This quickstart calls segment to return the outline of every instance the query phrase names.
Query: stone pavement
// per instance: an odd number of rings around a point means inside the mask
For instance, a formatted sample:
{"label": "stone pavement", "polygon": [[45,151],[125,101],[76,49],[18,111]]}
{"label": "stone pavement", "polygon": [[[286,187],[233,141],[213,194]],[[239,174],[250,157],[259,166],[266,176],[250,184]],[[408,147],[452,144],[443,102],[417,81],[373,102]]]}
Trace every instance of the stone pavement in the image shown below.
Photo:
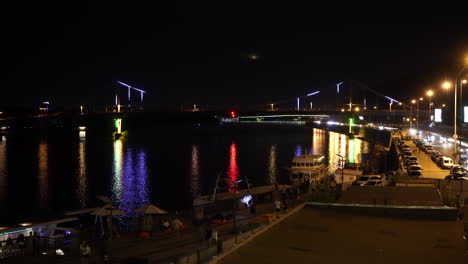
{"label": "stone pavement", "polygon": [[[110,243],[111,247],[111,263],[118,263],[131,257],[147,258],[152,263],[168,263],[175,262],[178,258],[196,253],[198,249],[206,249],[208,246],[208,241],[204,240],[204,231],[200,228],[192,226],[191,223],[184,223],[188,227],[179,233],[173,232],[166,233],[162,232],[156,232],[153,236],[147,239],[137,238],[135,233],[122,233],[120,238],[114,240]],[[238,210],[236,219],[238,227],[246,223],[254,217],[265,214],[274,212],[274,203],[265,203],[263,204],[257,204],[257,211],[256,215],[250,215],[248,208],[242,208]],[[218,237],[223,241],[228,239],[234,237],[233,230],[234,226],[232,221],[223,224],[219,224],[214,227],[219,232]],[[103,241],[98,241],[92,244],[92,256],[87,263],[103,263],[103,252],[102,250],[105,246]],[[60,263],[77,263],[78,258],[62,258]],[[303,201],[298,200],[293,200],[288,203],[290,209]]]}
{"label": "stone pavement", "polygon": [[286,219],[280,224],[250,241],[244,246],[222,259],[218,263],[228,264],[241,263],[246,264],[253,263],[258,264],[269,263],[403,263],[468,263],[461,221],[442,221],[376,217],[351,214],[334,211],[306,208]]}

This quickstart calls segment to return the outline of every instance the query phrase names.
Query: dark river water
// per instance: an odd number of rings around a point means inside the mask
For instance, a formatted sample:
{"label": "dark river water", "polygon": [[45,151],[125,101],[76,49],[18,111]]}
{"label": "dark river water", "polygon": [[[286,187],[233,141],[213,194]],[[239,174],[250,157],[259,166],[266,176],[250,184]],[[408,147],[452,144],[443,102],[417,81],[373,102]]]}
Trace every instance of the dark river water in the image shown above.
{"label": "dark river water", "polygon": [[[248,179],[253,186],[274,183],[288,183],[288,167],[293,157],[307,153],[327,155],[331,172],[336,168],[339,157],[334,154],[344,155],[349,162],[359,162],[363,155],[371,150],[372,144],[359,139],[348,140],[346,135],[321,129],[303,126],[276,125],[235,124],[227,126],[213,124],[207,127],[175,125],[163,126],[155,125],[130,129],[126,138],[119,140],[113,140],[111,133],[97,128],[87,127],[86,137],[79,138],[78,131],[57,131],[43,135],[37,132],[27,130],[4,135],[0,145],[0,193],[1,225],[37,216],[51,216],[67,210],[96,206],[96,195],[106,195],[112,198],[118,207],[127,212],[132,212],[136,208],[151,202],[164,209],[188,208],[196,195],[211,193],[218,174],[231,179]],[[362,136],[366,136],[364,131],[359,131]]]}

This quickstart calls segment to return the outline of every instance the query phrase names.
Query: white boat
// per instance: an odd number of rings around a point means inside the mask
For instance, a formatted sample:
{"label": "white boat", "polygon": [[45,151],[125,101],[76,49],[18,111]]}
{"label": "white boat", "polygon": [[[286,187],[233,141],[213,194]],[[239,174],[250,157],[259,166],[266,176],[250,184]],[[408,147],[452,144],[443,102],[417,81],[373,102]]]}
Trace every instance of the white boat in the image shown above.
{"label": "white boat", "polygon": [[308,183],[315,182],[319,181],[327,176],[328,172],[328,167],[325,161],[325,156],[321,155],[301,155],[293,158],[292,162],[291,171],[291,182],[293,186],[297,186],[304,183]]}

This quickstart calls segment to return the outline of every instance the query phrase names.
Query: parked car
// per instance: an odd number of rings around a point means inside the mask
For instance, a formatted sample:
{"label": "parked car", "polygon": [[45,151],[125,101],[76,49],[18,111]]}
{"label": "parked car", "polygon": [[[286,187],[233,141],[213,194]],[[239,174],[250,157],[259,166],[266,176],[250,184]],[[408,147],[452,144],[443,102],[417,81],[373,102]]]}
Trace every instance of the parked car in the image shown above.
{"label": "parked car", "polygon": [[405,165],[408,166],[408,164],[416,162],[417,164],[418,162],[418,161],[417,157],[413,156],[408,156],[406,157],[405,158]]}
{"label": "parked car", "polygon": [[422,173],[422,169],[423,170],[421,166],[417,165],[411,165],[413,166],[409,166],[408,169],[408,173],[412,172],[413,171],[418,171]]}
{"label": "parked car", "polygon": [[429,154],[433,152],[434,150],[432,146],[430,145],[425,145],[425,150],[424,148],[425,153]]}
{"label": "parked car", "polygon": [[444,155],[442,154],[437,154],[436,156],[435,154],[434,162],[438,165],[440,164],[440,160],[442,159]]}
{"label": "parked car", "polygon": [[440,161],[441,166],[440,164],[440,166],[445,169],[449,169],[453,167],[454,163],[453,165],[453,160],[449,157],[443,156],[442,160],[441,158]]}
{"label": "parked car", "polygon": [[467,170],[464,168],[460,166],[456,165],[455,165],[450,169],[450,173],[451,175],[456,174],[464,174],[468,173],[468,170]]}
{"label": "parked car", "polygon": [[403,154],[405,157],[412,156],[412,152],[409,150],[405,150],[403,153]]}
{"label": "parked car", "polygon": [[435,161],[436,156],[440,154],[440,152],[435,150],[431,153],[431,160],[434,161]]}
{"label": "parked car", "polygon": [[380,176],[371,176],[370,178],[365,185],[368,186],[383,186],[384,184],[384,182]]}
{"label": "parked car", "polygon": [[410,171],[408,174],[408,176],[418,178],[422,177],[422,172],[420,171]]}
{"label": "parked car", "polygon": [[468,180],[468,174],[456,174],[452,175],[449,175],[444,178],[447,180]]}
{"label": "parked car", "polygon": [[370,176],[361,176],[356,180],[355,184],[358,185],[362,186],[366,184],[370,179]]}
{"label": "parked car", "polygon": [[370,181],[365,184],[365,186],[384,186],[384,182],[381,180],[377,180],[379,181]]}

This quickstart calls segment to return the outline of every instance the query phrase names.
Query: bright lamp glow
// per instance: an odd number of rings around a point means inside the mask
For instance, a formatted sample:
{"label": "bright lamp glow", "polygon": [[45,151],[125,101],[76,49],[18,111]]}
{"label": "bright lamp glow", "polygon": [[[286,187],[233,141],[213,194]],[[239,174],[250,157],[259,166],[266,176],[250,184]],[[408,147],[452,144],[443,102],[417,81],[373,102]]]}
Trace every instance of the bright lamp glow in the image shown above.
{"label": "bright lamp glow", "polygon": [[426,94],[431,97],[432,95],[433,97],[433,92],[434,91],[430,90],[429,91],[428,90]]}
{"label": "bright lamp glow", "polygon": [[448,89],[451,88],[451,83],[447,81],[443,82],[442,86],[444,89]]}

